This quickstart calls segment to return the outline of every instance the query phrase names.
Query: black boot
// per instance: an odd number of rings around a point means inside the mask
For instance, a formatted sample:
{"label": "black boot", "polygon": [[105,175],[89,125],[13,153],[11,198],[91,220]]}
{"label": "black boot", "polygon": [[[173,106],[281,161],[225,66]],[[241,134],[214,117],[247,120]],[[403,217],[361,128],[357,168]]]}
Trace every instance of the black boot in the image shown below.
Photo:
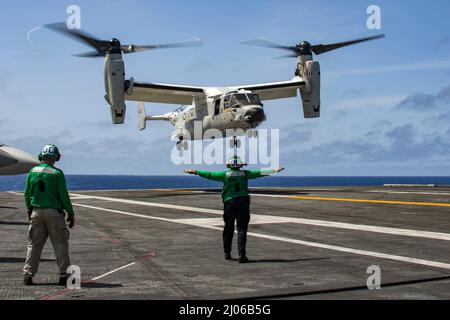
{"label": "black boot", "polygon": [[239,259],[239,263],[248,263],[248,261],[249,261],[247,256],[240,256]]}
{"label": "black boot", "polygon": [[230,253],[226,253],[225,256],[225,260],[232,260],[232,257]]}
{"label": "black boot", "polygon": [[24,278],[24,285],[29,286],[34,285],[34,284],[33,280],[31,276],[25,275]]}
{"label": "black boot", "polygon": [[69,277],[70,276],[67,276],[61,275],[59,279],[59,285],[63,286],[67,286],[67,281]]}

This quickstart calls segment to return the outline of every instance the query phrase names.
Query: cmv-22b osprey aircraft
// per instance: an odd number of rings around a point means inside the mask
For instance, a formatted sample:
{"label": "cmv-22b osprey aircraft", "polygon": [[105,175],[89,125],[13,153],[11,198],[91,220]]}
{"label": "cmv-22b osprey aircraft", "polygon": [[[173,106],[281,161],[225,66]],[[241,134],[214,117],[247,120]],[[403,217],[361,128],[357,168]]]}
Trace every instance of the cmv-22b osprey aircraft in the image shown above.
{"label": "cmv-22b osprey aircraft", "polygon": [[[175,128],[171,138],[177,141],[177,147],[187,149],[188,146],[186,140],[203,139],[194,133],[194,123],[200,120],[202,124],[202,130],[215,129],[220,131],[224,138],[230,129],[242,129],[241,132],[250,132],[251,136],[257,135],[254,130],[266,119],[262,101],[294,97],[300,92],[304,118],[315,118],[320,117],[320,68],[319,62],[313,60],[313,54],[317,55],[343,47],[384,37],[384,35],[379,35],[343,42],[324,45],[312,45],[308,42],[304,41],[294,46],[284,46],[265,40],[254,40],[243,44],[262,46],[286,50],[291,53],[286,57],[294,57],[298,59],[295,75],[291,80],[278,82],[226,87],[197,87],[136,81],[132,78],[126,80],[123,54],[131,53],[160,48],[166,48],[196,45],[200,42],[190,42],[159,45],[140,46],[136,45],[122,45],[118,39],[100,40],[79,30],[68,30],[64,23],[46,25],[51,29],[76,39],[94,48],[95,51],[77,56],[88,57],[105,57],[104,76],[106,94],[105,99],[111,107],[112,124],[120,124],[125,122],[126,105],[125,101],[140,101],[138,109],[140,130],[146,129],[146,121],[157,120],[169,121]],[[184,106],[166,114],[157,116],[146,116],[144,102],[175,104]],[[234,135],[230,145],[239,147],[240,143]]]}

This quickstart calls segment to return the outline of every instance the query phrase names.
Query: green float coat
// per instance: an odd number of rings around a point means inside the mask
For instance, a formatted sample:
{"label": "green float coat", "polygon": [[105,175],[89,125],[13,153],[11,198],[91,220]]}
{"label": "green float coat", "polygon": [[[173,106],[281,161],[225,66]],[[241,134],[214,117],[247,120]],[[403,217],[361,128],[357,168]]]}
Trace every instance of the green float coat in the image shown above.
{"label": "green float coat", "polygon": [[231,169],[227,171],[215,172],[211,172],[200,170],[197,171],[197,175],[210,180],[219,181],[225,183],[222,192],[222,196],[223,202],[230,200],[237,197],[247,196],[249,195],[248,186],[248,180],[255,179],[260,177],[269,176],[275,172],[272,170],[247,170]]}
{"label": "green float coat", "polygon": [[67,189],[65,177],[62,171],[59,169],[47,164],[42,164],[31,169],[27,177],[24,197],[26,205],[29,211],[32,208],[44,208],[61,209],[66,210],[69,215],[73,215],[73,209]]}

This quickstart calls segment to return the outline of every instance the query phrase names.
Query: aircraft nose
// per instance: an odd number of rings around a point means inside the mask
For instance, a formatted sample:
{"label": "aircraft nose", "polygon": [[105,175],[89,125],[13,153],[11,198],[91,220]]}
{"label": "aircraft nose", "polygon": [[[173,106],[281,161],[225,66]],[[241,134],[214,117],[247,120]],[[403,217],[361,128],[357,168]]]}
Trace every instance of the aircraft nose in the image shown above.
{"label": "aircraft nose", "polygon": [[250,122],[260,122],[264,120],[264,112],[262,108],[258,106],[259,107],[252,107],[246,111],[245,118],[244,116],[245,121]]}

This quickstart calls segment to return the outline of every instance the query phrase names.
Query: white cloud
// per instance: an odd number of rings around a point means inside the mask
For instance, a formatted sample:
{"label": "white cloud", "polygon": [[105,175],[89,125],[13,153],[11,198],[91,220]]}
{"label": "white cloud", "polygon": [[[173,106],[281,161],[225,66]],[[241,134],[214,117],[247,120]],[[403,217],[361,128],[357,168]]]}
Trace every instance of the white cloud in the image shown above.
{"label": "white cloud", "polygon": [[401,64],[382,66],[360,69],[336,71],[327,72],[325,75],[331,77],[337,77],[347,75],[371,74],[378,73],[396,72],[409,71],[415,71],[437,69],[450,68],[450,60],[435,60],[426,62],[422,61],[405,64]]}
{"label": "white cloud", "polygon": [[397,106],[401,102],[408,96],[406,95],[389,95],[385,96],[372,96],[360,97],[348,99],[340,100],[332,104],[330,102],[330,109],[339,110],[346,110],[354,108],[381,108]]}

